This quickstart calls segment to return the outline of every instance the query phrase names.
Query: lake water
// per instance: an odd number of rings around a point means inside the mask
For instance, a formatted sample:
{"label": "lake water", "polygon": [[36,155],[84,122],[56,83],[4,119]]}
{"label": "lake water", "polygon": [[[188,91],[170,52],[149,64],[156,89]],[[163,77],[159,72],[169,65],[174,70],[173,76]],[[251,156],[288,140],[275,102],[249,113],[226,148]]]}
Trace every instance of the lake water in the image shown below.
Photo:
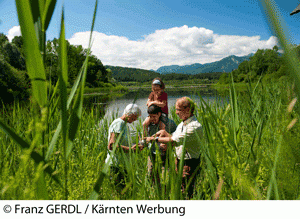
{"label": "lake water", "polygon": [[[142,91],[129,92],[121,97],[116,98],[107,102],[105,109],[105,117],[109,117],[113,115],[117,115],[117,117],[123,116],[122,115],[125,107],[129,104],[135,102],[140,108],[142,112],[141,119],[144,120],[148,116],[146,102],[147,102],[150,91]],[[200,103],[200,99],[199,95],[201,95],[204,100],[209,102],[210,101],[215,101],[217,98],[223,101],[227,102],[227,98],[223,95],[221,96],[216,90],[210,89],[198,89],[197,92],[190,90],[173,90],[171,91],[166,91],[168,95],[168,100],[169,114],[171,108],[174,107],[177,99],[184,96],[187,96],[194,100],[196,103]]]}
{"label": "lake water", "polygon": [[[112,97],[109,95],[91,96],[85,98],[85,106],[90,109],[94,105],[94,114],[96,121],[100,122],[96,126],[102,127],[103,118],[105,118],[112,121],[113,115],[116,119],[122,116],[124,109],[128,104],[135,102],[141,108],[142,114],[138,121],[129,124],[129,128],[133,142],[137,134],[136,128],[138,123],[143,121],[148,116],[146,103],[151,90],[141,90],[139,91],[135,91],[129,92],[121,96],[117,97]],[[193,90],[183,89],[174,89],[166,91],[168,95],[168,99],[169,115],[170,113],[170,109],[175,106],[176,100],[181,97],[186,96],[191,98],[198,104],[200,103],[200,99],[199,94],[207,102],[213,102],[217,99],[222,103],[228,103],[228,95],[219,94],[215,89],[198,89],[197,93]]]}

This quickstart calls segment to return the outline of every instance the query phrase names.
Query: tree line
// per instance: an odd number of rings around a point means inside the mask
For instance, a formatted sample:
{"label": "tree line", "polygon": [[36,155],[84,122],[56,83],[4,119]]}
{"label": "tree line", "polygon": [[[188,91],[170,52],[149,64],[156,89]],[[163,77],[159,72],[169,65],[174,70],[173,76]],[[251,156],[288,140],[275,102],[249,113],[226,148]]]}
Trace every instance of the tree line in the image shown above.
{"label": "tree line", "polygon": [[[15,99],[26,99],[29,97],[30,89],[30,80],[26,73],[26,67],[23,48],[23,41],[22,36],[15,36],[10,43],[7,36],[0,32],[0,98],[3,103],[11,102]],[[111,82],[111,78],[112,74],[110,70],[105,68],[101,61],[95,55],[90,55],[87,71],[86,84],[87,87],[102,87]],[[48,86],[55,86],[58,80],[59,65],[58,60],[58,50],[59,46],[58,39],[54,38],[55,39],[47,41],[46,46],[45,65],[47,81],[48,81]],[[71,45],[66,39],[67,49],[68,71],[69,76],[68,79],[68,85],[70,88],[73,84],[87,55],[87,49],[85,49],[80,45]]]}
{"label": "tree line", "polygon": [[164,81],[174,81],[172,80],[178,81],[187,80],[200,79],[215,80],[219,79],[219,78],[223,72],[204,73],[200,73],[193,75],[190,74],[176,73],[161,74],[157,72],[149,70],[140,69],[134,68],[121,67],[109,66],[105,66],[108,68],[112,71],[112,76],[116,81],[121,82],[138,82],[140,83],[152,81],[154,78],[159,77]]}
{"label": "tree line", "polygon": [[[260,77],[264,82],[269,82],[273,80],[277,80],[287,78],[288,70],[287,66],[285,62],[285,58],[284,54],[280,53],[278,46],[275,46],[271,49],[258,49],[255,54],[251,57],[249,61],[247,60],[241,63],[238,68],[232,71],[233,81],[236,82],[240,82],[257,81]],[[225,73],[220,76],[218,84],[227,84],[231,82],[231,78],[229,73]],[[294,49],[300,58],[300,46],[294,46],[293,50]]]}

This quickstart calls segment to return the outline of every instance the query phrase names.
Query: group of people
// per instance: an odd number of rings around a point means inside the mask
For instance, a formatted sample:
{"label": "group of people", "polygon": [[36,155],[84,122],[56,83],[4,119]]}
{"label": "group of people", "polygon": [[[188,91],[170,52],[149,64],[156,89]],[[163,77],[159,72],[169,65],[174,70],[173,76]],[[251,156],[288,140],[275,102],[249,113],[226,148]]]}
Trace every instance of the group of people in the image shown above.
{"label": "group of people", "polygon": [[124,174],[126,162],[126,154],[131,150],[142,150],[147,144],[150,149],[149,163],[151,167],[155,163],[155,159],[160,156],[163,166],[167,158],[166,152],[169,147],[175,147],[175,164],[176,172],[179,163],[183,158],[183,188],[185,184],[192,177],[188,192],[190,196],[193,192],[193,185],[197,174],[200,170],[200,139],[202,135],[202,126],[194,115],[195,105],[194,101],[188,97],[178,98],[175,105],[176,113],[182,122],[177,126],[173,120],[168,117],[168,98],[163,81],[159,78],[155,78],[152,82],[152,91],[149,96],[147,103],[148,116],[143,123],[143,135],[138,144],[132,144],[129,128],[127,124],[136,121],[141,114],[141,111],[138,105],[134,104],[127,105],[122,116],[111,123],[108,134],[108,154],[106,161],[110,166],[112,174],[116,177],[115,181],[120,182],[124,180]]}

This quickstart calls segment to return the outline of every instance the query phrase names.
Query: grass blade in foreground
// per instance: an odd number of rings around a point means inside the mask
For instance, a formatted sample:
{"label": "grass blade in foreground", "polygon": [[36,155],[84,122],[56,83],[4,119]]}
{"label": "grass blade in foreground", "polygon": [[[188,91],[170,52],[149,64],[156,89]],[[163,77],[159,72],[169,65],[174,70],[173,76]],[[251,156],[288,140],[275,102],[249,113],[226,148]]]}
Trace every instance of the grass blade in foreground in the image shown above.
{"label": "grass blade in foreground", "polygon": [[16,3],[19,21],[23,38],[27,72],[30,78],[32,86],[32,91],[34,98],[42,109],[46,105],[47,97],[47,90],[45,73],[43,61],[40,52],[36,34],[34,26],[34,22],[31,9],[30,1],[24,0],[16,0]]}
{"label": "grass blade in foreground", "polygon": [[[87,55],[86,59],[74,83],[70,93],[67,101],[66,108],[68,110],[71,103],[79,86],[81,86],[83,79],[85,83],[85,78],[84,74],[86,74],[88,62],[88,55]],[[62,127],[62,121],[60,121],[52,138],[46,154],[46,160],[49,160],[54,151],[54,149],[61,131]],[[97,7],[98,4],[96,0],[96,2],[94,14],[93,21],[91,29],[91,33],[89,43],[89,48],[88,50],[89,52],[91,47],[92,34],[94,27],[95,20]],[[75,137],[76,131],[73,130],[77,130],[78,124],[76,126],[72,126],[72,131],[69,132],[69,136],[72,140]],[[70,146],[67,153],[69,154],[71,150],[72,146]],[[73,119],[76,119],[75,115],[73,115]],[[83,90],[78,92],[80,93],[84,91]],[[76,99],[77,101],[77,97],[75,97]],[[90,52],[87,53],[89,54]]]}
{"label": "grass blade in foreground", "polygon": [[68,198],[68,192],[67,183],[68,179],[67,158],[66,154],[67,146],[69,142],[68,134],[68,122],[67,101],[67,91],[68,77],[67,56],[66,45],[65,34],[64,13],[64,9],[62,10],[61,21],[61,28],[59,42],[59,56],[60,68],[59,75],[60,99],[61,111],[62,131],[62,135],[63,143],[62,147],[63,155],[63,162],[64,184],[64,191],[65,189],[64,199],[67,200]]}
{"label": "grass blade in foreground", "polygon": [[[279,13],[276,13],[278,10],[274,1],[272,0],[265,0],[263,1],[266,12],[269,17],[269,19],[270,25],[275,33],[279,40],[280,45],[283,47],[285,53],[286,59],[287,64],[289,69],[290,75],[295,81],[295,86],[298,99],[300,99],[300,64],[296,54],[292,47],[288,42],[289,42],[289,38],[282,18],[281,18]],[[300,108],[298,108],[298,112],[300,115]]]}
{"label": "grass blade in foreground", "polygon": [[[24,149],[28,149],[30,148],[30,144],[28,143],[18,135],[10,128],[1,121],[0,122],[0,128],[9,136],[10,136],[12,140],[13,140]],[[57,177],[53,175],[54,172],[51,167],[46,164],[46,162],[41,155],[36,152],[32,151],[30,154],[31,158],[33,159],[36,164],[41,164],[39,163],[44,162],[46,166],[45,170],[59,185],[60,183]]]}
{"label": "grass blade in foreground", "polygon": [[77,131],[82,117],[83,99],[84,90],[87,72],[88,62],[91,47],[92,35],[94,27],[97,10],[98,3],[96,0],[95,5],[95,6],[92,24],[90,37],[89,42],[88,52],[86,58],[86,59],[82,68],[83,69],[83,73],[81,83],[75,99],[74,106],[73,105],[70,121],[69,132],[68,136],[70,141],[67,149],[67,153],[66,156],[68,157],[72,151],[76,134]]}
{"label": "grass blade in foreground", "polygon": [[54,11],[57,0],[46,0],[45,6],[44,7],[44,11],[42,17],[42,23],[44,31],[46,31],[48,28],[52,15]]}

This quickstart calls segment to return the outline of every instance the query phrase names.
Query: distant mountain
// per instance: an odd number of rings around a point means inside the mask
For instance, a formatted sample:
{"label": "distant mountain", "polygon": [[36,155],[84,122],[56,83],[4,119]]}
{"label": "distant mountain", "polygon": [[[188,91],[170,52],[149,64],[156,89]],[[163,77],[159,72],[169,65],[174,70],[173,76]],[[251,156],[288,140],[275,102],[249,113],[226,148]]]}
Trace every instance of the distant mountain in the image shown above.
{"label": "distant mountain", "polygon": [[249,54],[249,55],[241,57],[240,57],[233,55],[222,59],[222,60],[210,63],[202,64],[196,64],[181,66],[177,65],[165,66],[161,67],[155,71],[162,74],[175,73],[189,74],[192,75],[200,73],[224,72],[230,72],[233,70],[238,68],[239,64],[246,60],[249,60],[252,55],[253,57],[253,54]]}
{"label": "distant mountain", "polygon": [[246,60],[248,60],[253,54],[246,55],[248,56],[238,57],[233,55],[225,58],[219,61],[204,64],[194,63],[196,64],[181,66],[177,65],[165,66],[161,67],[155,71],[153,70],[147,70],[135,68],[112,66],[107,65],[106,67],[112,71],[112,76],[115,80],[120,81],[130,81],[143,82],[151,80],[156,77],[161,77],[167,74],[174,73],[178,74],[195,75],[201,73],[229,72],[233,70],[238,68],[239,64]]}

